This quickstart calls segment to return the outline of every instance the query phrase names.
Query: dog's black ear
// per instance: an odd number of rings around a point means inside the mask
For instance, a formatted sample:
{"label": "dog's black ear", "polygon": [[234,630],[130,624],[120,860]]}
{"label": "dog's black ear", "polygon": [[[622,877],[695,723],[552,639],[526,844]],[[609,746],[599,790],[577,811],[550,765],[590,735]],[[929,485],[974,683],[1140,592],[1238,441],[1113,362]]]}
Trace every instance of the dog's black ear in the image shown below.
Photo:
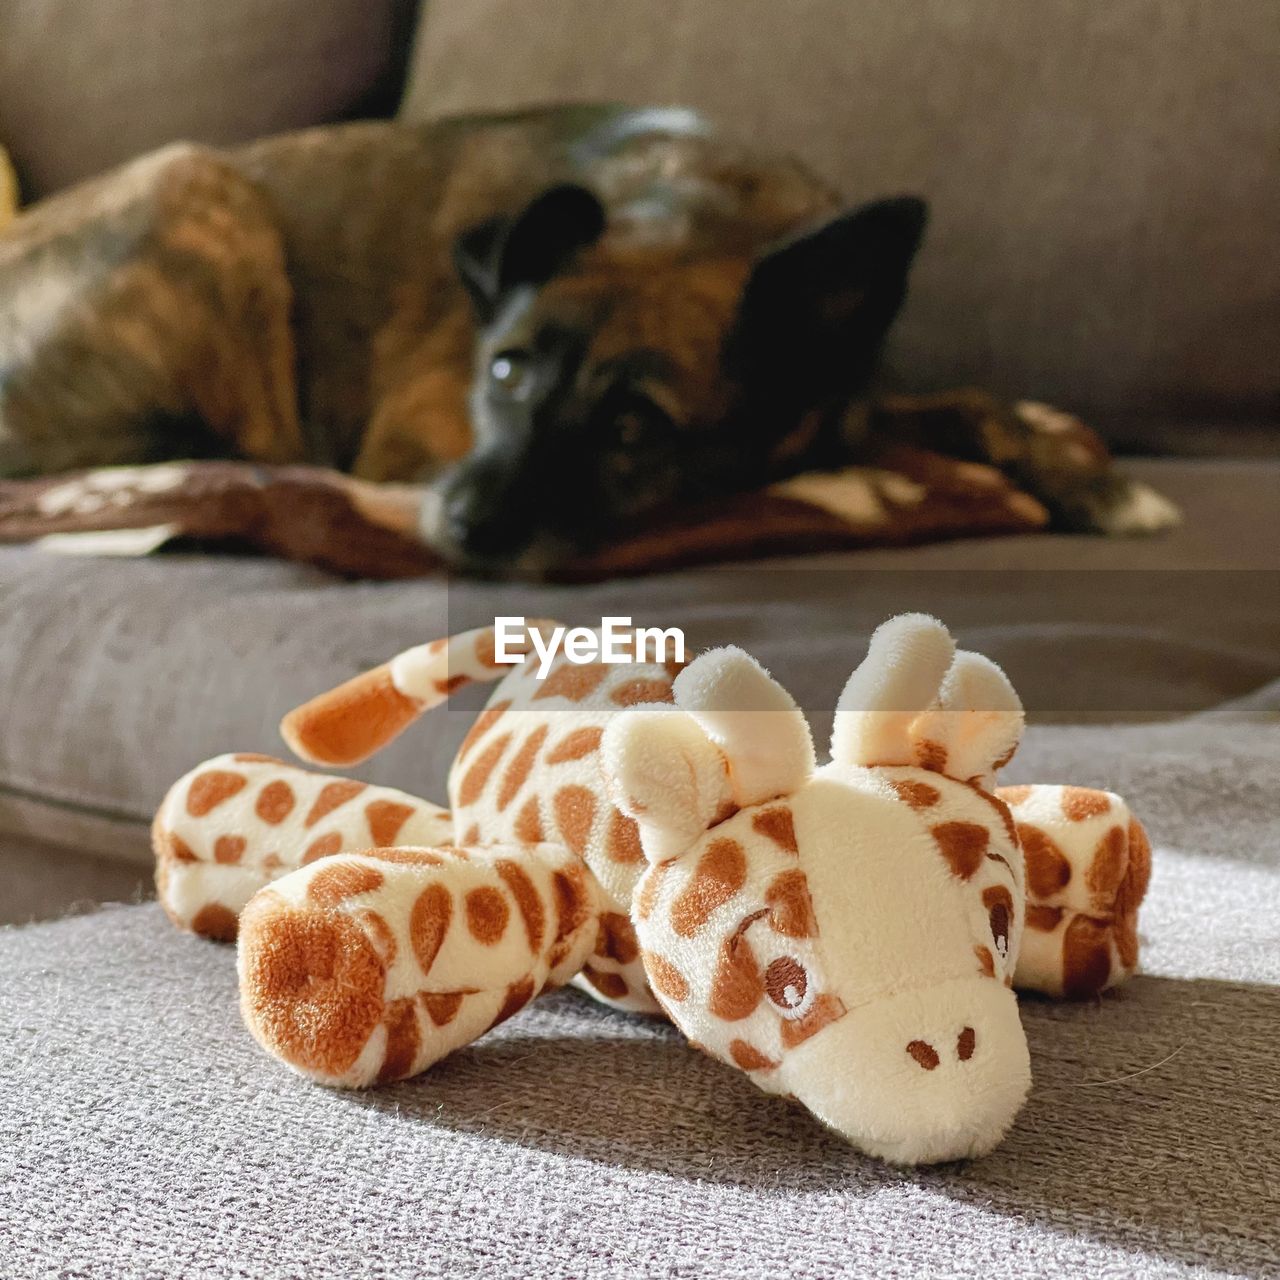
{"label": "dog's black ear", "polygon": [[923,235],[928,211],[923,199],[904,196],[876,201],[840,215],[767,251],[756,263],[748,279],[726,353],[727,362],[738,377],[773,369],[808,397],[834,384],[854,390],[869,377],[880,345],[905,296],[907,274]]}
{"label": "dog's black ear", "polygon": [[490,317],[504,294],[518,285],[540,285],[555,275],[575,252],[595,242],[605,229],[605,210],[597,197],[583,186],[564,184],[551,187],[536,197],[518,215],[494,217],[464,232],[454,244],[454,264],[482,318]]}

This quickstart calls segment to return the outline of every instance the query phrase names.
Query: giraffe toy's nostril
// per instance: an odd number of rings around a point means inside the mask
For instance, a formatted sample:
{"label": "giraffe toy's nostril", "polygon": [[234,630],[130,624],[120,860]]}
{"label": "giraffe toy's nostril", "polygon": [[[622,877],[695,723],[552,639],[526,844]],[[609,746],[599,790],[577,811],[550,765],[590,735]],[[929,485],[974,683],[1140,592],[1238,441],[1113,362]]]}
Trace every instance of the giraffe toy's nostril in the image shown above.
{"label": "giraffe toy's nostril", "polygon": [[960,1033],[957,1042],[957,1054],[960,1061],[968,1061],[973,1055],[976,1045],[976,1031],[971,1027],[965,1026]]}
{"label": "giraffe toy's nostril", "polygon": [[916,1062],[919,1066],[926,1070],[933,1070],[939,1065],[940,1061],[937,1051],[928,1043],[921,1040],[912,1040],[906,1047],[906,1051]]}

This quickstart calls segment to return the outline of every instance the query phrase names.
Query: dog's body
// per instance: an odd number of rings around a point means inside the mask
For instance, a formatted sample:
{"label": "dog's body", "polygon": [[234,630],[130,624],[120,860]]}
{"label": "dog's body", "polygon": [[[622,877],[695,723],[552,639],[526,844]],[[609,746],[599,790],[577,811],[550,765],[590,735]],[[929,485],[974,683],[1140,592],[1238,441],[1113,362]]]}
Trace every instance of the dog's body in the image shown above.
{"label": "dog's body", "polygon": [[[431,480],[440,495],[427,536],[460,563],[493,569],[598,541],[651,511],[712,489],[743,488],[790,469],[846,461],[859,445],[846,407],[864,393],[883,335],[898,308],[925,217],[920,201],[899,198],[842,214],[837,193],[790,161],[762,160],[715,137],[692,112],[583,107],[410,126],[376,123],[318,129],[223,152],[182,145],[156,153],[27,211],[0,240],[0,476],[205,455],[323,463],[375,480]],[[921,442],[1007,467],[1068,525],[1122,531],[1154,522],[1088,433],[1059,431],[1010,414],[996,432],[958,413],[944,422],[920,415]],[[542,496],[550,484],[572,485],[581,499],[559,517]]]}

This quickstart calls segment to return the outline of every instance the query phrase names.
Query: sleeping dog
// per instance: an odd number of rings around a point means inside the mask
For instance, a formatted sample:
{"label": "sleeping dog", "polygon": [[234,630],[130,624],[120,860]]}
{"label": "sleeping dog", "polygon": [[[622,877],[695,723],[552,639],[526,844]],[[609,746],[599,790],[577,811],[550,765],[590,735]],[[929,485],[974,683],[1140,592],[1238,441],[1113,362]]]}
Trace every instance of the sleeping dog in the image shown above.
{"label": "sleeping dog", "polygon": [[[150,155],[26,211],[0,239],[0,476],[201,456],[323,463],[369,479],[429,483],[425,538],[458,566],[488,573],[536,569],[634,528],[653,513],[803,469],[857,462],[872,416],[859,411],[926,223],[925,204],[909,195],[846,209],[835,192],[791,160],[763,159],[716,136],[696,114],[682,110],[575,107],[411,126],[373,122],[310,130],[223,152],[181,144]],[[965,411],[898,418],[913,443],[1000,466],[1045,503],[1061,527],[1120,533],[1157,527],[1173,517],[1152,494],[1117,476],[1096,436],[1063,416]]]}

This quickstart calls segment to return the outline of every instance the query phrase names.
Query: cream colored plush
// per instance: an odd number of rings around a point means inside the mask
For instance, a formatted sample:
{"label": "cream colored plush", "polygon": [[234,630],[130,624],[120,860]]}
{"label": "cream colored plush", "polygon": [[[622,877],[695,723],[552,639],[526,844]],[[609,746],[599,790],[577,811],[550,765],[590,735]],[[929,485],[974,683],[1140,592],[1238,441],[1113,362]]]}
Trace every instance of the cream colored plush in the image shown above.
{"label": "cream colored plush", "polygon": [[684,669],[656,663],[574,665],[561,656],[541,680],[533,665],[500,666],[490,628],[421,646],[292,712],[283,729],[294,750],[317,763],[346,764],[370,754],[467,681],[498,682],[450,771],[449,812],[414,796],[306,771],[257,755],[221,756],[175,783],[154,824],[161,898],[177,923],[213,937],[239,936],[242,1009],[250,1030],[268,1051],[315,1081],[355,1087],[413,1075],[516,1012],[539,992],[570,980],[615,1008],[666,1013],[691,1041],[773,1093],[790,1096],[865,1152],[912,1164],[984,1154],[1001,1140],[1031,1083],[1013,985],[1066,995],[1094,995],[1133,972],[1137,959],[1136,914],[1150,868],[1146,836],[1117,796],[1076,787],[990,788],[1021,734],[1022,710],[1005,674],[981,656],[958,651],[940,622],[911,614],[881,626],[838,702],[830,763],[818,767],[806,720],[787,693],[745,653],[731,647],[703,654]]}

